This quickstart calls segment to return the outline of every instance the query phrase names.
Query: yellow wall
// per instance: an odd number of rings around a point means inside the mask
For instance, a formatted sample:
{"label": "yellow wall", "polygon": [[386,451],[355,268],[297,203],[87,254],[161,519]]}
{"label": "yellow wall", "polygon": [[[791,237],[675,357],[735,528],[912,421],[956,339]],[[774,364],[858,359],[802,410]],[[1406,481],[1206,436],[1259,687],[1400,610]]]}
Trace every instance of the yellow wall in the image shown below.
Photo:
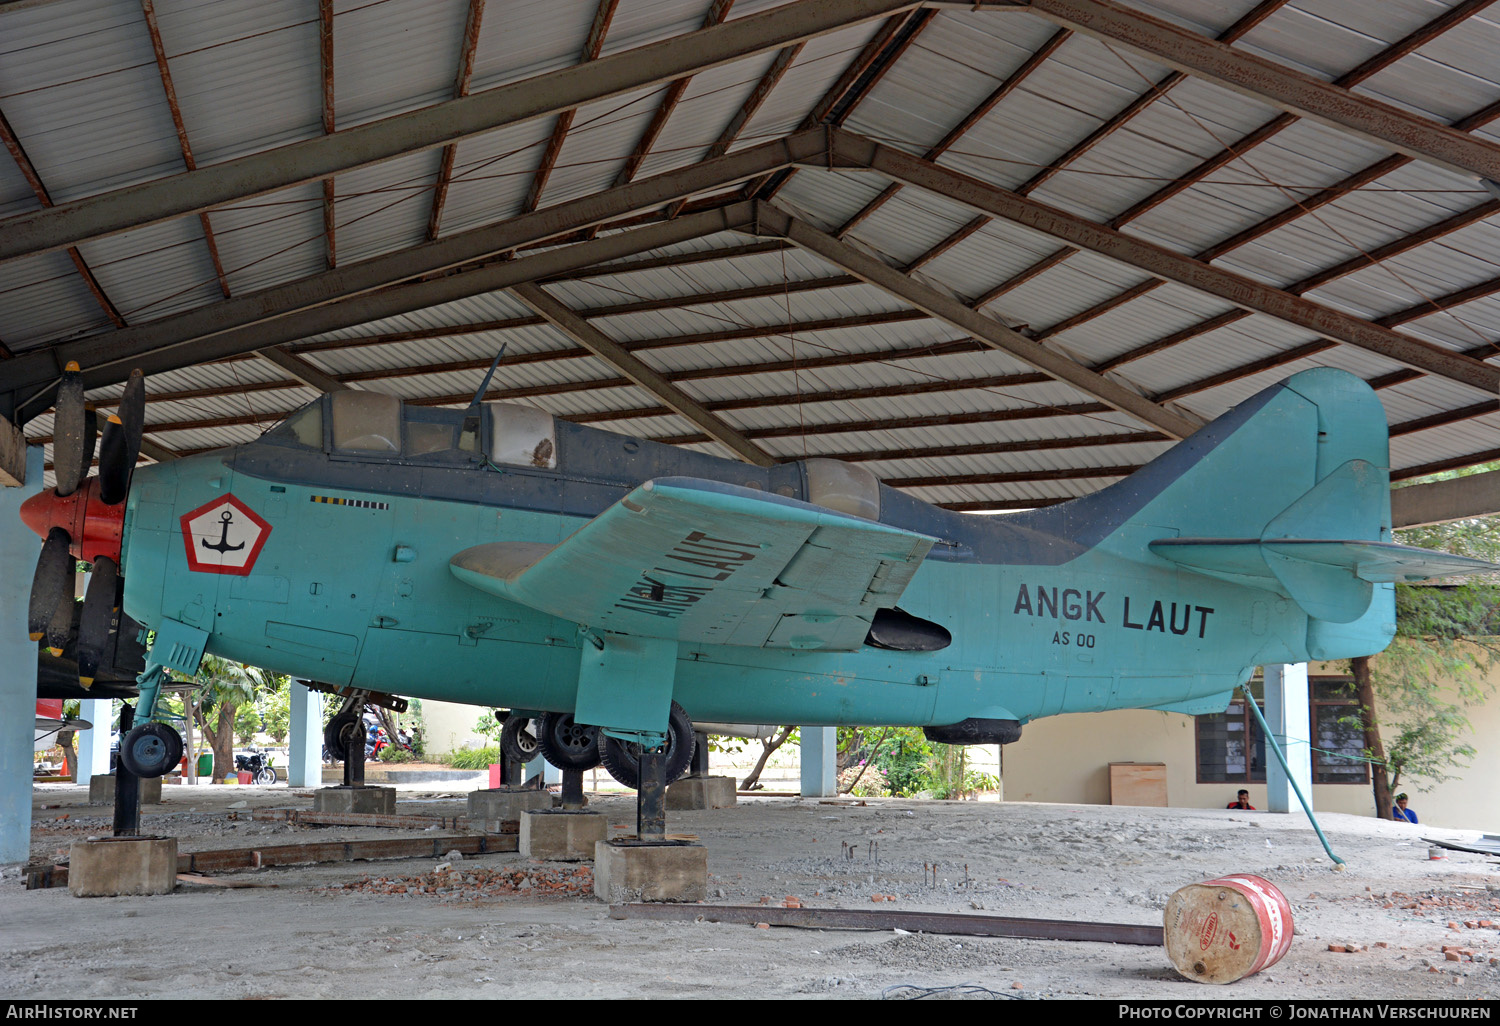
{"label": "yellow wall", "polygon": [[[1252,804],[1262,810],[1267,808],[1265,784],[1198,784],[1196,778],[1194,718],[1181,714],[1134,710],[1072,714],[1041,719],[1025,725],[1021,741],[1003,748],[1004,792],[1005,800],[1092,804],[1109,804],[1109,762],[1158,762],[1166,764],[1168,803],[1174,807],[1223,808],[1242,786],[1250,791]],[[1500,694],[1468,712],[1477,756],[1451,780],[1441,783],[1401,781],[1399,789],[1408,793],[1422,824],[1500,832],[1500,727]],[[1373,816],[1375,812],[1371,785],[1313,785],[1311,799],[1315,810]],[[1500,684],[1500,670],[1491,674],[1491,684]]]}

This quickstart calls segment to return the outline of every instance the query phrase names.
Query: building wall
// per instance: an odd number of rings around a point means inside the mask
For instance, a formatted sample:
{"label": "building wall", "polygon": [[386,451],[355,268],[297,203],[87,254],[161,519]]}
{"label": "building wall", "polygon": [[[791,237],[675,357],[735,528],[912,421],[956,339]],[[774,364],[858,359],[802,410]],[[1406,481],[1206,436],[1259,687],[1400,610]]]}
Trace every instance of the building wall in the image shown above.
{"label": "building wall", "polygon": [[[1181,714],[1134,710],[1052,716],[1026,724],[1021,741],[1003,748],[1004,794],[1005,800],[1109,805],[1109,762],[1165,763],[1169,806],[1222,809],[1242,786],[1250,791],[1251,803],[1261,810],[1268,808],[1265,784],[1197,783],[1194,717]],[[1455,769],[1453,778],[1442,783],[1401,781],[1397,788],[1408,793],[1422,824],[1500,833],[1500,790],[1493,785],[1500,776],[1500,698],[1499,694],[1468,713],[1473,729],[1469,741],[1478,752],[1467,768]],[[1315,810],[1374,816],[1373,788],[1368,784],[1314,784],[1310,798]],[[1500,685],[1500,669],[1491,672],[1490,685]]]}
{"label": "building wall", "polygon": [[443,702],[424,699],[422,703],[425,749],[428,754],[443,754],[468,746],[475,747],[487,743],[474,729],[476,723],[481,717],[490,715],[490,709],[472,705]]}

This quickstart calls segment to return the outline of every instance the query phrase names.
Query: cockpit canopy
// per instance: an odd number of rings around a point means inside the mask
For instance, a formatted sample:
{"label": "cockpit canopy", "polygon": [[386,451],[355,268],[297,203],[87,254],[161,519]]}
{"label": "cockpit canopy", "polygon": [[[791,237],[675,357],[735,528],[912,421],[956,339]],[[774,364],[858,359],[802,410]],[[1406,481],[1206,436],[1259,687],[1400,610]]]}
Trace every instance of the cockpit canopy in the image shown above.
{"label": "cockpit canopy", "polygon": [[489,402],[477,408],[455,410],[404,405],[398,397],[370,391],[346,390],[319,398],[269,431],[263,440],[279,444],[319,449],[337,458],[400,459],[405,462],[447,464],[485,460],[495,464],[553,469],[557,464],[557,440],[553,416],[532,406]]}

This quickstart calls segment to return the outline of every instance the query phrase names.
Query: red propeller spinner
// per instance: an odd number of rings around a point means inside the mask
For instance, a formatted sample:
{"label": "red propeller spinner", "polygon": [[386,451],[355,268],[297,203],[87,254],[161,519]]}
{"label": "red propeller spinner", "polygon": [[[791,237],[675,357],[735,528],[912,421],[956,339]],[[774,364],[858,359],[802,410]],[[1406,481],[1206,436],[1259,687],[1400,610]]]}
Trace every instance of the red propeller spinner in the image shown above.
{"label": "red propeller spinner", "polygon": [[108,557],[118,564],[120,557],[125,504],[107,505],[100,497],[100,479],[93,476],[68,496],[59,496],[54,489],[45,489],[24,502],[20,509],[20,516],[27,526],[45,540],[53,527],[60,527],[67,532],[71,542],[69,550],[75,558],[92,563],[102,556]]}

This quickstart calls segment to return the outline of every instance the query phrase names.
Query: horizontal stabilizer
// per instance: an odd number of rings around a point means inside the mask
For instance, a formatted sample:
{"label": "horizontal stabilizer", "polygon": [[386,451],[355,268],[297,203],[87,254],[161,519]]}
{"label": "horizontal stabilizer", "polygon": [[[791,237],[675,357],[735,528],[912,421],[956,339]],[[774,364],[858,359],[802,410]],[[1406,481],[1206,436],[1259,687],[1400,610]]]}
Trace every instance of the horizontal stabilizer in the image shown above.
{"label": "horizontal stabilizer", "polygon": [[1150,542],[1152,552],[1189,570],[1278,592],[1298,603],[1310,616],[1336,623],[1348,623],[1362,616],[1370,604],[1372,585],[1499,573],[1500,565],[1431,550],[1369,540],[1168,538]]}
{"label": "horizontal stabilizer", "polygon": [[452,574],[478,589],[599,630],[628,635],[738,646],[852,651],[862,646],[878,610],[895,605],[935,540],[929,537],[774,494],[698,479],[666,478],[644,484],[557,545],[497,542],[464,550],[449,559]]}

